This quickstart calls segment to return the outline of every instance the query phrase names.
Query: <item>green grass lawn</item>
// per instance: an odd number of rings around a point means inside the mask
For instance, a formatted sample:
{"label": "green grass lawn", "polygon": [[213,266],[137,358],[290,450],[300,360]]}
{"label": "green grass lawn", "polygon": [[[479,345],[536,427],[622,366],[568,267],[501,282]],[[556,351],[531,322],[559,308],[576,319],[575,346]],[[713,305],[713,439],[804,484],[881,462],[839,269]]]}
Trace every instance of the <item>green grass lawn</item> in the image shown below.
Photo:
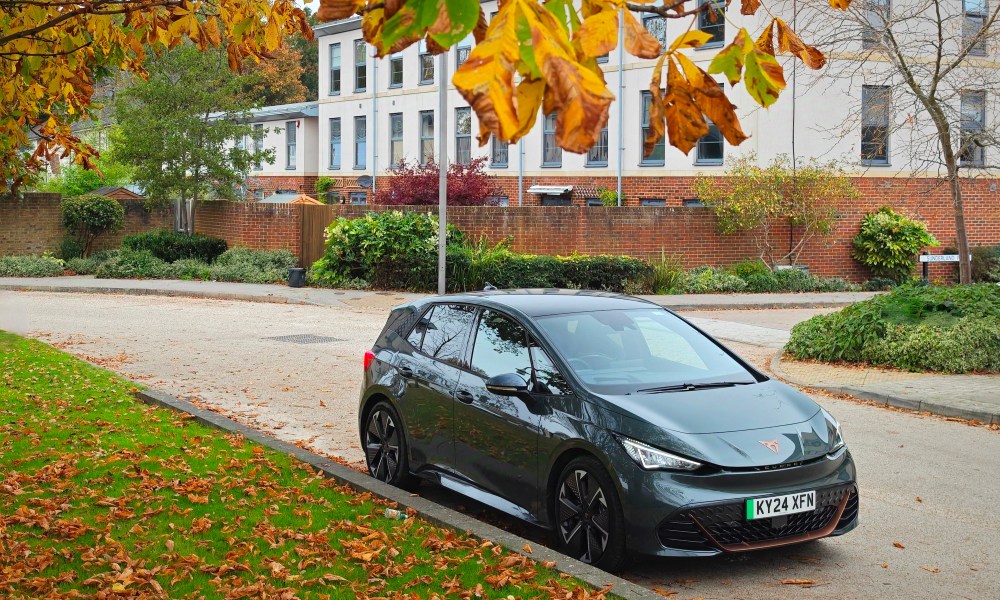
{"label": "green grass lawn", "polygon": [[294,459],[232,435],[208,428],[172,411],[146,406],[131,397],[133,384],[40,343],[0,331],[0,597],[207,597],[228,598],[483,597],[604,597],[580,583],[503,548],[416,520],[388,520],[383,515],[385,504],[367,494],[357,494],[322,477]]}

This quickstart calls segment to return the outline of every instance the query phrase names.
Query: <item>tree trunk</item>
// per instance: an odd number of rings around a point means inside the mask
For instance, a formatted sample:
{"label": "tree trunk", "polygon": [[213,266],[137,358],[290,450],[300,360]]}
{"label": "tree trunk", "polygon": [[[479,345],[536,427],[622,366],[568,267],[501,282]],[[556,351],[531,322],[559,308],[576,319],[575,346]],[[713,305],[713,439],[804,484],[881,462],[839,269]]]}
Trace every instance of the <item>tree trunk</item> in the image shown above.
{"label": "tree trunk", "polygon": [[960,272],[960,283],[964,284],[968,284],[972,282],[970,252],[966,229],[964,211],[964,205],[959,177],[957,171],[950,179],[950,187],[953,203],[956,231],[956,240],[958,248],[960,260],[959,264]]}

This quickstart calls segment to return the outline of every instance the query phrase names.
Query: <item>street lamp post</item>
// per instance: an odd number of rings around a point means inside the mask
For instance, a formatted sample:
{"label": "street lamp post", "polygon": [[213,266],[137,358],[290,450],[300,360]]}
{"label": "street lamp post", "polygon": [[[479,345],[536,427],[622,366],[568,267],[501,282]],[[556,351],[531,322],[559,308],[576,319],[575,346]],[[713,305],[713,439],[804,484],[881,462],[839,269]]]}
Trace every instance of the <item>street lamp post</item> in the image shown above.
{"label": "street lamp post", "polygon": [[439,181],[439,233],[438,256],[438,294],[444,294],[446,290],[446,271],[447,195],[447,170],[448,166],[447,143],[447,72],[448,68],[447,61],[448,51],[439,54],[439,122],[439,145],[438,149]]}

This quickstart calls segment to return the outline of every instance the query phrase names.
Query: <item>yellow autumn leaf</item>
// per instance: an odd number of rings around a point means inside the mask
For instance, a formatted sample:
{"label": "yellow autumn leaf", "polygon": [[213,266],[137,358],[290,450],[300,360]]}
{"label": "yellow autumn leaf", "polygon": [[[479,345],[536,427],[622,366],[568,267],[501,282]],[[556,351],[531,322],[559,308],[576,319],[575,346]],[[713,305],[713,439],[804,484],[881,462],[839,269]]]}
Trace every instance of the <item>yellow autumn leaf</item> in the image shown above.
{"label": "yellow autumn leaf", "polygon": [[692,90],[690,85],[677,68],[673,60],[669,60],[667,64],[668,74],[667,93],[665,97],[665,112],[667,131],[670,144],[686,154],[696,145],[698,140],[709,132],[708,126],[704,119],[691,94]]}
{"label": "yellow autumn leaf", "polygon": [[529,19],[535,58],[558,112],[556,119],[556,142],[562,148],[571,152],[582,153],[588,151],[594,144],[607,122],[610,105],[614,98],[600,77],[574,60],[570,53],[553,41],[561,41],[555,36],[562,35],[544,22],[544,18]]}
{"label": "yellow autumn leaf", "polygon": [[851,0],[829,0],[829,4],[832,8],[836,8],[842,10],[847,10],[851,3]]}
{"label": "yellow autumn leaf", "polygon": [[736,106],[732,104],[718,83],[708,74],[686,57],[679,54],[675,57],[681,65],[684,73],[690,84],[693,98],[698,107],[718,128],[728,142],[733,145],[738,145],[749,138],[742,129],[735,111]]}
{"label": "yellow autumn leaf", "polygon": [[365,0],[320,0],[320,6],[316,14],[317,19],[321,21],[328,21],[345,19],[353,15],[366,3]]}
{"label": "yellow autumn leaf", "polygon": [[669,52],[673,52],[680,48],[686,47],[695,48],[703,45],[712,39],[713,35],[700,30],[689,30],[675,39],[669,48]]}
{"label": "yellow autumn leaf", "polygon": [[592,57],[602,56],[612,51],[617,45],[617,39],[618,21],[617,14],[612,8],[597,13],[585,19],[573,37],[578,40],[585,56]]}
{"label": "yellow autumn leaf", "polygon": [[[465,63],[455,72],[452,81],[458,90],[477,114],[482,127],[506,141],[516,141],[520,126],[514,102],[513,76],[519,57],[519,46],[513,16],[516,2],[508,1],[502,6],[492,22],[483,41],[474,47]],[[486,138],[480,133],[480,144],[485,143]]]}
{"label": "yellow autumn leaf", "polygon": [[773,38],[774,18],[764,30],[755,43],[756,47],[765,53],[774,56],[775,52]]}
{"label": "yellow autumn leaf", "polygon": [[543,100],[545,89],[545,81],[541,79],[524,78],[517,86],[515,98],[515,104],[519,127],[515,136],[519,139],[528,133],[534,124]]}
{"label": "yellow autumn leaf", "polygon": [[651,35],[642,24],[640,24],[631,11],[623,11],[624,19],[623,25],[624,35],[624,49],[635,57],[650,59],[655,58],[660,55],[662,48],[658,40]]}
{"label": "yellow autumn leaf", "polygon": [[807,46],[789,26],[785,22],[780,19],[776,19],[779,48],[780,52],[790,53],[800,58],[806,66],[812,69],[821,69],[826,63],[826,59],[823,53],[815,47]]}

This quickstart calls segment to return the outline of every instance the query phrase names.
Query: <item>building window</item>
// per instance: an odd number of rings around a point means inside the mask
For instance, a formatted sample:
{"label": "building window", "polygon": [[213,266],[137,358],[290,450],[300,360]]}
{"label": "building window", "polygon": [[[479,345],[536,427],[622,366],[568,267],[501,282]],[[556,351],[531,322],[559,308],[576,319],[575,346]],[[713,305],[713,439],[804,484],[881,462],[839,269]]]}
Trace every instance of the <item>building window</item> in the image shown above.
{"label": "building window", "polygon": [[710,34],[712,37],[702,48],[721,46],[724,42],[725,36],[725,0],[699,0],[699,6],[710,5],[705,7],[699,12],[698,19],[698,28],[703,32]]}
{"label": "building window", "polygon": [[330,80],[329,95],[339,95],[341,92],[341,44],[335,43],[330,46]]}
{"label": "building window", "polygon": [[[645,139],[650,130],[650,117],[652,101],[652,94],[648,91],[641,91],[641,104],[642,108],[641,119],[641,134],[640,141]],[[663,166],[665,163],[665,141],[662,137],[656,144],[649,156],[643,155],[640,161],[640,166]]]}
{"label": "building window", "polygon": [[361,191],[359,192],[349,192],[349,200],[350,204],[355,205],[367,205],[367,192]]}
{"label": "building window", "polygon": [[603,201],[599,198],[588,197],[590,198],[585,198],[585,206],[592,207],[603,207],[604,205]]}
{"label": "building window", "polygon": [[648,31],[660,44],[663,49],[667,49],[666,36],[666,18],[656,15],[648,15],[643,18],[643,25]]}
{"label": "building window", "polygon": [[401,163],[404,157],[403,148],[403,117],[402,113],[392,113],[390,116],[390,168],[393,168]]}
{"label": "building window", "polygon": [[422,166],[434,161],[434,115],[433,111],[420,111],[419,116],[420,152],[420,163]]}
{"label": "building window", "polygon": [[341,122],[340,118],[332,118],[329,120],[330,126],[330,156],[329,165],[330,169],[340,169],[341,165]]}
{"label": "building window", "polygon": [[965,166],[971,166],[980,167],[985,166],[985,154],[983,145],[982,135],[985,130],[985,117],[986,99],[984,91],[961,91],[961,142],[960,165]]}
{"label": "building window", "polygon": [[403,83],[403,57],[401,53],[397,53],[390,56],[390,76],[389,87],[392,88],[402,87]]}
{"label": "building window", "polygon": [[865,7],[867,25],[863,27],[862,36],[862,44],[864,49],[879,47],[882,42],[891,8],[891,0],[867,0]]}
{"label": "building window", "polygon": [[456,70],[466,62],[471,52],[472,44],[472,37],[470,36],[461,41],[456,48]]}
{"label": "building window", "polygon": [[561,167],[562,149],[556,144],[556,127],[557,113],[553,112],[544,117],[543,126],[543,167]]}
{"label": "building window", "polygon": [[263,169],[263,164],[259,154],[263,152],[264,129],[263,124],[254,124],[252,129],[253,151],[257,157],[254,166],[255,171],[259,171]]}
{"label": "building window", "polygon": [[359,39],[354,42],[355,85],[355,92],[362,92],[366,91],[367,62],[366,47],[365,43],[363,39]]}
{"label": "building window", "polygon": [[507,142],[500,140],[495,136],[491,136],[491,166],[494,168],[506,168],[508,165],[508,150],[509,146]]}
{"label": "building window", "polygon": [[426,84],[432,84],[434,81],[434,57],[428,52],[425,41],[421,40],[419,44],[419,62],[420,76],[419,83],[423,85]]}
{"label": "building window", "polygon": [[456,158],[456,163],[462,165],[468,165],[471,161],[471,132],[472,128],[470,107],[460,107],[455,109],[455,117],[456,121],[455,130]]}
{"label": "building window", "polygon": [[362,116],[354,117],[354,133],[355,137],[354,148],[354,169],[365,169],[367,152],[366,145],[366,117]]}
{"label": "building window", "polygon": [[877,165],[889,165],[889,121],[891,109],[891,88],[887,86],[862,86],[862,92],[861,121],[862,119],[861,157],[864,164]]}
{"label": "building window", "polygon": [[595,59],[598,64],[603,64],[608,63],[609,59],[609,55],[608,54],[604,54],[604,55],[599,56]]}
{"label": "building window", "polygon": [[608,164],[608,128],[606,125],[601,131],[597,140],[588,152],[587,157],[586,166],[591,167],[606,167]]}
{"label": "building window", "polygon": [[[980,34],[985,25],[987,16],[987,0],[963,0],[964,21],[963,22],[963,44],[966,45],[970,44],[976,36]],[[982,56],[986,54],[986,42],[983,38],[970,48],[970,55]]]}
{"label": "building window", "polygon": [[297,145],[297,121],[288,121],[285,128],[286,138],[286,169],[296,169]]}
{"label": "building window", "polygon": [[256,188],[253,192],[253,196],[254,200],[258,202],[263,200],[265,196],[264,195],[264,190],[260,188]]}
{"label": "building window", "polygon": [[666,205],[665,199],[650,199],[644,198],[640,200],[640,205],[650,207],[662,207]]}
{"label": "building window", "polygon": [[509,196],[494,196],[489,198],[487,204],[491,206],[498,206],[505,207],[509,206]]}

